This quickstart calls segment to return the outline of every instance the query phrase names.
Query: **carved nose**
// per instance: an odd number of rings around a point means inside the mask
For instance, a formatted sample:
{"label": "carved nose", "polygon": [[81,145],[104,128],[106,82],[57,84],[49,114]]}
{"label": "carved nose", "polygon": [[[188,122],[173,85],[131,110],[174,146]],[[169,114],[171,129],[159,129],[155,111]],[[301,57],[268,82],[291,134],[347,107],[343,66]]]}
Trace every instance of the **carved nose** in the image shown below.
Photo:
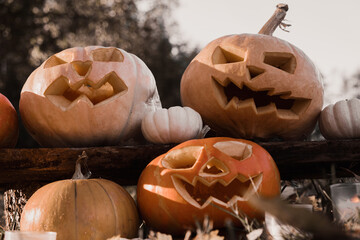
{"label": "carved nose", "polygon": [[84,62],[80,61],[75,61],[71,63],[74,70],[81,76],[86,76],[89,71],[90,71],[92,63],[92,61],[88,61]]}
{"label": "carved nose", "polygon": [[213,176],[218,175],[216,176],[221,176],[225,175],[229,173],[229,170],[227,166],[221,161],[215,158],[211,158],[202,168],[200,171],[199,175],[204,177],[212,175]]}

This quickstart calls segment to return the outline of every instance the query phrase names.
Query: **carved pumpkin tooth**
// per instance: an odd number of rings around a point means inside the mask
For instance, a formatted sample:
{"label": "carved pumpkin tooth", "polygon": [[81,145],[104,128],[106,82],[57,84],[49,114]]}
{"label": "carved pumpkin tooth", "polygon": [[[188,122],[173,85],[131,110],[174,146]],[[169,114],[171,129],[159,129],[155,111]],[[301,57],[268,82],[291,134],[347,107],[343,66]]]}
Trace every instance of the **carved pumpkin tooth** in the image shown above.
{"label": "carved pumpkin tooth", "polygon": [[[258,115],[259,114],[267,114],[267,113],[279,111],[276,107],[275,103],[271,103],[267,105],[262,107],[257,108]],[[286,112],[289,110],[284,110],[284,112]]]}
{"label": "carved pumpkin tooth", "polygon": [[233,97],[229,103],[227,104],[226,108],[229,109],[248,109],[252,111],[252,112],[256,112],[256,106],[254,100],[252,98],[240,101],[237,97]]}
{"label": "carved pumpkin tooth", "polygon": [[262,174],[260,174],[249,178],[240,175],[235,178],[227,183],[220,179],[210,182],[207,181],[203,178],[197,177],[193,183],[189,183],[189,182],[180,177],[172,177],[174,185],[178,192],[181,192],[182,196],[188,201],[192,204],[197,207],[203,208],[215,200],[222,205],[229,206],[230,202],[237,201],[245,201],[257,191],[262,180]]}

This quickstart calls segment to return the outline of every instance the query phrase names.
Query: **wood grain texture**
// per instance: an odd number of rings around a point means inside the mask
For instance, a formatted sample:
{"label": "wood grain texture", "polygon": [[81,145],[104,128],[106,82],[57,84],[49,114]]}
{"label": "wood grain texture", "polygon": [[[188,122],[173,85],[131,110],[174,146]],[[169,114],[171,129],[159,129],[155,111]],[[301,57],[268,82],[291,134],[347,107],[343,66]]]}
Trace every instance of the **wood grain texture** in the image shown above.
{"label": "wood grain texture", "polygon": [[[27,149],[0,149],[0,189],[19,188],[19,187],[32,185],[36,186],[45,184],[53,181],[71,178],[74,172],[76,159],[84,150],[88,156],[88,166],[92,173],[92,178],[105,178],[116,182],[122,185],[136,185],[138,178],[142,171],[151,160],[172,148],[175,145],[142,145],[140,146],[119,146],[84,148],[49,148]],[[283,180],[311,178],[331,178],[331,165],[335,166],[337,177],[344,176],[351,176],[351,174],[342,168],[348,169],[360,175],[360,140],[342,140],[340,141],[319,141],[271,142],[259,142],[272,156],[277,164]]]}

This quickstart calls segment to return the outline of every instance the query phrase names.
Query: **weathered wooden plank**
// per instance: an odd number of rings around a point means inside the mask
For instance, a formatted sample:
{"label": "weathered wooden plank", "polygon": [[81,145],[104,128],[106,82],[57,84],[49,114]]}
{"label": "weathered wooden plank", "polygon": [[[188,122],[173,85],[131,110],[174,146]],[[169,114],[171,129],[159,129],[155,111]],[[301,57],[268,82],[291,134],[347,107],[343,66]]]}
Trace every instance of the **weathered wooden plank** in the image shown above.
{"label": "weathered wooden plank", "polygon": [[[29,184],[43,184],[62,179],[71,178],[74,171],[76,161],[79,155],[84,151],[88,154],[88,163],[89,169],[93,172],[92,177],[97,177],[106,178],[117,182],[123,185],[135,185],[141,172],[148,163],[157,156],[168,151],[173,145],[142,145],[140,146],[121,146],[82,148],[49,148],[27,149],[0,149],[0,188],[4,189],[9,188],[20,187]],[[271,142],[260,142],[259,144],[269,151],[278,165],[282,179],[317,178],[329,178],[331,173],[330,169],[332,164],[336,164],[338,176],[349,176],[349,173],[340,168],[346,168],[358,173],[360,173],[360,140],[344,140],[340,141],[319,141]]]}
{"label": "weathered wooden plank", "polygon": [[293,179],[316,178],[331,178],[331,166],[334,165],[336,170],[336,177],[353,176],[343,168],[351,170],[356,173],[360,174],[360,139],[355,140],[313,141],[283,142],[260,143],[273,157],[277,164],[281,174],[282,179]]}
{"label": "weathered wooden plank", "polygon": [[135,184],[143,168],[154,158],[172,147],[169,145],[146,145],[144,146],[128,146],[122,147],[116,146],[112,147],[90,148],[49,148],[27,149],[0,149],[0,190],[12,188],[17,189],[24,189],[24,187],[36,188],[41,185],[58,180],[71,178],[75,169],[75,162],[84,150],[88,156],[88,166],[94,178],[99,177],[113,180],[123,185],[131,185]]}

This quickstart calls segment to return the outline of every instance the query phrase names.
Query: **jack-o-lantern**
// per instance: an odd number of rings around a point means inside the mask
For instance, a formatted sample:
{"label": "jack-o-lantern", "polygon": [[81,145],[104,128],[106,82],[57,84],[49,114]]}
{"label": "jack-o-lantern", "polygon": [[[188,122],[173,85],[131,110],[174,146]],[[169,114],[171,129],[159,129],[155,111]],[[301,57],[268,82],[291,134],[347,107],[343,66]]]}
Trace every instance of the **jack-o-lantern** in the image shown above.
{"label": "jack-o-lantern", "polygon": [[[280,194],[280,178],[278,168],[269,153],[256,143],[245,140],[221,137],[194,140],[190,140],[178,145],[149,163],[140,176],[137,188],[137,199],[140,212],[146,223],[151,227],[159,231],[176,234],[195,228],[196,221],[201,222],[207,215],[214,223],[214,227],[223,227],[226,220],[233,217],[227,212],[236,209],[251,218],[263,218],[263,213],[251,207],[248,201],[256,193],[264,197],[274,197]],[[241,227],[239,220],[233,218],[234,224]]]}
{"label": "jack-o-lantern", "polygon": [[194,58],[185,71],[181,80],[181,97],[183,105],[188,106],[200,113],[205,123],[218,132],[228,136],[250,138],[269,138],[298,139],[303,138],[310,134],[314,128],[323,104],[323,88],[320,75],[313,63],[300,49],[285,41],[272,36],[272,33],[284,18],[287,10],[287,5],[280,4],[272,17],[258,34],[245,34],[224,36],[211,42]]}
{"label": "jack-o-lantern", "polygon": [[20,100],[20,111],[23,122],[30,134],[43,146],[83,146],[112,145],[117,144],[121,141],[141,136],[141,122],[146,113],[161,108],[161,104],[153,75],[146,65],[136,56],[118,48],[112,47],[88,46],[90,47],[79,47],[67,49],[50,57],[30,75],[23,87]]}

